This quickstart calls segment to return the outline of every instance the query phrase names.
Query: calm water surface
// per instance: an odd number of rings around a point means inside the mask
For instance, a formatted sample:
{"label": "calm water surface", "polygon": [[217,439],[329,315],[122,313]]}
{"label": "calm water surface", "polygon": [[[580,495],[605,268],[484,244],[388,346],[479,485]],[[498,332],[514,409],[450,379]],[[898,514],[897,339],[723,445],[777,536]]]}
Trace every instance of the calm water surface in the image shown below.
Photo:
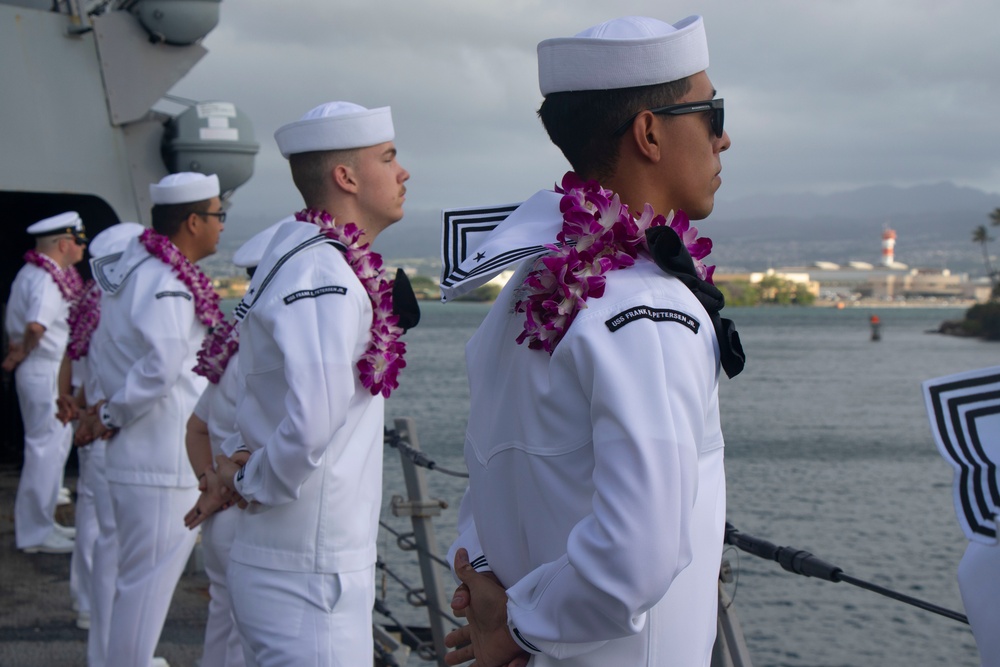
{"label": "calm water surface", "polygon": [[[924,410],[920,384],[925,379],[999,363],[1000,345],[929,334],[943,320],[962,316],[956,309],[881,309],[882,341],[870,341],[867,309],[732,308],[725,311],[738,325],[749,358],[745,372],[721,385],[722,418],[726,436],[730,521],[743,531],[781,545],[806,549],[855,576],[961,612],[962,608],[954,573],[966,543],[955,518],[951,498],[951,469],[936,452]],[[729,549],[739,579],[729,587],[756,666],[977,665],[975,646],[967,627],[843,583],[834,584],[789,574],[775,564]],[[423,449],[442,466],[463,470],[462,445],[468,408],[463,346],[486,313],[486,305],[424,303],[422,324],[405,336],[409,350],[400,388],[387,403],[387,423],[400,416],[415,417]],[[432,494],[451,503],[436,525],[442,552],[450,542],[464,481],[430,472]],[[412,557],[392,548],[394,538],[385,534],[379,550],[391,567],[419,581]],[[386,500],[404,490],[396,452],[386,449]],[[408,608],[390,581],[386,600],[392,610],[409,622],[427,624],[421,612]],[[392,518],[387,508],[383,515],[390,524],[405,530],[408,522]]]}

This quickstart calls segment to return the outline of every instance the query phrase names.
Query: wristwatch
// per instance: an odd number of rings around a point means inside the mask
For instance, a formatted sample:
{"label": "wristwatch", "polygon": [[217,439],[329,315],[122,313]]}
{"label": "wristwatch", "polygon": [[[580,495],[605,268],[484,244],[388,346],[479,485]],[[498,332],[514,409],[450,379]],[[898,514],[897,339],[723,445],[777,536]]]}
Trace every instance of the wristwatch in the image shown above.
{"label": "wristwatch", "polygon": [[106,402],[101,405],[99,413],[100,420],[105,427],[110,430],[114,430],[119,428],[113,421],[111,417],[107,402]]}

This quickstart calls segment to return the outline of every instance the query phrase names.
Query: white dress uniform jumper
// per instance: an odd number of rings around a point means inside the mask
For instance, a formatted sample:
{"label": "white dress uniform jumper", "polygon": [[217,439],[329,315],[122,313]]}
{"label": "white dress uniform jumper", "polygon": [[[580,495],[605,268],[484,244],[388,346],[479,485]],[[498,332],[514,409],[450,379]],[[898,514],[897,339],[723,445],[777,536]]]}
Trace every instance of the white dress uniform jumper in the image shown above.
{"label": "white dress uniform jumper", "polygon": [[[69,330],[67,321],[69,306],[56,283],[45,269],[28,263],[19,270],[12,285],[6,315],[6,331],[11,342],[21,344],[27,324],[35,321],[46,328],[39,344],[15,369],[15,380],[19,405],[24,426],[24,462],[15,499],[14,515],[16,544],[19,549],[31,548],[43,543],[53,531],[55,511],[64,468],[72,442],[72,428],[55,418],[59,371],[68,340]],[[57,270],[61,270],[52,259],[41,256]]]}
{"label": "white dress uniform jumper", "polygon": [[[477,570],[491,569],[507,588],[509,625],[514,639],[533,655],[532,666],[707,665],[715,635],[718,575],[725,517],[724,441],[720,425],[718,395],[720,348],[712,317],[689,287],[641,252],[632,267],[607,273],[604,296],[588,300],[551,354],[515,343],[526,319],[513,308],[534,258],[522,263],[465,349],[472,402],[464,452],[471,483],[460,508],[459,535],[449,555],[464,547]],[[510,238],[542,254],[561,224],[558,193],[540,192],[512,214],[478,250],[484,260],[511,251]]]}
{"label": "white dress uniform jumper", "polygon": [[[111,496],[106,474],[105,456],[107,440],[98,439],[77,450],[81,465],[76,520],[78,531],[77,547],[74,552],[74,564],[80,571],[77,578],[86,580],[87,609],[90,623],[88,634],[88,667],[99,667],[105,663],[111,612],[114,597],[118,550]],[[94,236],[89,246],[92,267],[100,266],[99,260],[122,252],[131,240],[145,229],[137,223],[123,222],[108,228]],[[96,370],[92,365],[94,355],[89,354],[91,347],[88,343],[88,353],[74,365],[75,378],[77,373],[89,405],[93,405],[105,398],[101,392]],[[81,525],[80,509],[84,502],[93,503],[94,527]],[[89,556],[83,550],[95,530]],[[109,333],[93,331],[90,339]],[[99,269],[93,268],[95,276]],[[81,483],[85,490],[80,491]]]}
{"label": "white dress uniform jumper", "polygon": [[226,454],[247,449],[252,454],[236,480],[236,490],[252,504],[240,514],[230,556],[229,585],[239,630],[256,665],[305,664],[321,666],[370,664],[373,653],[371,608],[374,602],[374,569],[381,490],[384,399],[363,388],[355,366],[369,344],[372,309],[368,295],[339,248],[313,224],[293,221],[279,226],[241,306],[239,371],[244,390],[237,407],[238,435],[223,444]]}
{"label": "white dress uniform jumper", "polygon": [[182,518],[198,498],[197,480],[187,460],[184,443],[186,422],[207,382],[192,372],[206,327],[197,319],[191,291],[166,264],[150,254],[138,239],[133,239],[117,261],[103,267],[96,277],[104,290],[100,323],[92,341],[90,350],[107,421],[121,430],[109,440],[106,451],[106,474],[111,496],[118,547],[116,590],[108,631],[107,666],[112,667],[142,665],[151,660],[176,586],[198,534],[185,528]]}
{"label": "white dress uniform jumper", "polygon": [[[233,506],[208,518],[201,526],[201,537],[206,571],[210,584],[210,597],[202,664],[223,667],[243,667],[245,663],[243,648],[233,614],[232,603],[227,581],[230,558],[230,552],[241,510]],[[238,393],[238,377],[239,355],[237,351],[230,358],[222,376],[217,384],[210,383],[195,406],[194,414],[207,424],[213,460],[222,452],[221,443],[234,434],[236,427],[236,405]]]}

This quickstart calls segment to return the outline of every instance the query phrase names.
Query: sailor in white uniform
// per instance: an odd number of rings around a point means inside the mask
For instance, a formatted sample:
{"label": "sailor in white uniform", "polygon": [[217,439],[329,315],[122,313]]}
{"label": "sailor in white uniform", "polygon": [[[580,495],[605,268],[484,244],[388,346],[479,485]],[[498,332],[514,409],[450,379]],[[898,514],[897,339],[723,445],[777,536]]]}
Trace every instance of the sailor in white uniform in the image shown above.
{"label": "sailor in white uniform", "polygon": [[[481,665],[659,665],[708,666],[716,630],[717,590],[726,508],[723,446],[717,391],[720,363],[733,375],[743,367],[718,313],[722,296],[699,275],[683,241],[668,227],[657,228],[666,235],[650,235],[630,266],[605,272],[603,294],[592,295],[549,350],[518,343],[528,320],[514,304],[526,298],[528,271],[540,270],[547,279],[572,282],[531,258],[521,265],[466,348],[472,402],[464,452],[471,480],[458,517],[460,535],[450,551],[461,582],[452,607],[469,615],[470,625],[448,635],[448,665],[475,658]],[[682,209],[694,220],[712,211],[721,154],[731,143],[711,102],[715,92],[706,74],[708,55],[702,19],[693,16],[674,25],[647,18],[629,17],[608,22],[573,37],[543,41],[538,48],[543,122],[582,180],[597,179],[638,217],[648,204],[660,215]],[[536,259],[564,228],[562,194],[544,191],[532,197],[492,232],[466,268],[522,246],[537,246]],[[538,331],[541,339],[564,326],[555,318]],[[450,296],[476,286],[468,282]]]}
{"label": "sailor in white uniform", "polygon": [[[958,581],[963,602],[976,643],[980,658],[980,667],[1000,667],[1000,638],[997,634],[997,629],[1000,625],[1000,543],[986,544],[975,541],[970,541],[958,567]],[[1000,522],[1000,515],[994,518]]]}
{"label": "sailor in white uniform", "polygon": [[28,261],[18,272],[12,285],[6,312],[5,326],[10,348],[3,363],[4,370],[14,372],[19,405],[24,427],[24,460],[15,501],[14,514],[16,547],[27,552],[70,553],[73,549],[72,533],[55,522],[55,510],[72,438],[72,428],[56,419],[56,402],[59,396],[59,374],[68,340],[69,330],[67,318],[72,297],[65,282],[66,270],[82,260],[87,241],[80,215],[72,211],[34,222],[26,231],[37,239],[35,249],[29,253],[38,264]]}
{"label": "sailor in white uniform", "polygon": [[[77,616],[77,626],[105,639],[98,642],[88,636],[89,665],[102,665],[114,588],[117,560],[117,548],[110,494],[105,473],[105,438],[92,439],[85,428],[78,428],[74,438],[80,469],[77,485],[77,502],[74,516],[77,533],[71,563],[70,587]],[[144,228],[136,222],[123,222],[109,227],[95,235],[88,246],[92,266],[99,260],[122,252],[130,240],[138,236]],[[81,418],[99,395],[96,373],[91,369],[89,353],[72,362],[73,386],[76,392],[67,414],[75,419]],[[91,289],[101,290],[95,282]],[[89,338],[85,347],[89,352]],[[99,318],[99,301],[96,310]],[[100,654],[94,653],[99,646]]]}
{"label": "sailor in white uniform", "polygon": [[[99,531],[94,494],[93,469],[97,465],[103,466],[103,440],[95,447],[88,446],[77,449],[78,473],[76,488],[76,501],[73,514],[75,531],[74,544],[70,565],[70,594],[73,608],[77,615],[77,628],[89,630],[90,618],[90,595],[93,560],[93,550]],[[83,386],[87,381],[87,362],[85,357],[71,360],[71,387],[73,395],[61,398],[59,419],[65,423],[79,419],[80,410],[86,409]],[[98,289],[94,283],[86,289]]]}
{"label": "sailor in white uniform", "polygon": [[[246,388],[237,406],[238,434],[223,446],[243,468],[222,456],[218,461],[219,476],[251,504],[241,514],[231,552],[229,583],[237,622],[250,659],[261,667],[277,665],[351,666],[370,664],[373,658],[372,616],[378,516],[380,512],[384,399],[363,384],[358,365],[374,341],[372,300],[339,244],[335,243],[312,222],[289,221],[279,227],[257,270],[246,297],[236,311],[240,321],[240,375]],[[370,243],[384,229],[401,218],[408,172],[397,163],[390,108],[368,109],[343,101],[315,108],[302,119],[279,128],[275,135],[280,150],[290,161],[293,178],[309,209],[328,211],[340,229],[352,222],[365,233],[361,242]]]}
{"label": "sailor in white uniform", "polygon": [[[201,664],[222,667],[242,667],[246,664],[239,632],[235,622],[227,580],[232,542],[235,535],[239,513],[218,483],[214,465],[215,458],[222,453],[222,443],[236,433],[236,407],[239,390],[239,353],[238,348],[229,355],[221,377],[208,377],[210,383],[200,398],[188,423],[186,442],[189,460],[200,481],[201,494],[196,505],[185,517],[185,524],[192,529],[200,526],[205,568],[210,583],[209,590],[210,599]],[[247,270],[251,277],[280,222],[254,235],[234,253],[233,264]]]}
{"label": "sailor in white uniform", "polygon": [[[79,468],[76,492],[77,496],[74,517],[77,532],[71,563],[70,586],[77,617],[77,627],[89,630],[94,590],[110,589],[104,597],[108,614],[114,589],[114,560],[98,569],[98,573],[110,571],[110,577],[98,575],[96,582],[94,566],[96,545],[103,532],[113,547],[114,533],[108,530],[108,523],[113,528],[110,500],[104,469],[105,439],[90,441],[83,432],[79,432],[77,453]],[[76,346],[78,358],[72,360],[72,383],[75,393],[70,404],[68,418],[77,419],[87,407],[87,397],[96,394],[96,376],[90,371],[89,358],[84,350],[89,350],[89,337]],[[95,235],[88,245],[91,261],[123,251],[129,240],[143,232],[143,226],[133,222],[123,222],[109,227]],[[73,308],[86,309],[91,301],[85,294]],[[84,317],[99,316],[99,296],[92,313],[83,313]],[[100,291],[100,287],[94,281],[88,289]],[[84,326],[86,333],[79,334],[82,338],[94,331]]]}
{"label": "sailor in white uniform", "polygon": [[177,583],[198,535],[184,528],[183,517],[198,497],[197,480],[187,461],[184,445],[185,425],[205,385],[204,379],[194,374],[195,356],[207,331],[207,322],[222,320],[215,293],[193,263],[214,253],[226,218],[220,203],[218,177],[192,173],[173,174],[150,186],[153,228],[130,242],[120,256],[106,263],[95,262],[95,277],[103,289],[100,323],[92,339],[89,355],[97,377],[98,401],[88,427],[97,438],[112,432],[106,451],[106,474],[110,490],[118,548],[115,594],[107,634],[106,666],[127,667],[150,664]]}

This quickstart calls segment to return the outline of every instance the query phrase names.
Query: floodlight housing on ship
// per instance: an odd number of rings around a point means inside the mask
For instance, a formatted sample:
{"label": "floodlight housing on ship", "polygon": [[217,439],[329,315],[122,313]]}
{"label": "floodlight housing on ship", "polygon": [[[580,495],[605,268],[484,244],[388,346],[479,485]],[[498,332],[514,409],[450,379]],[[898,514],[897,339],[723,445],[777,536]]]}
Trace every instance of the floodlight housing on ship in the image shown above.
{"label": "floodlight housing on ship", "polygon": [[152,41],[165,42],[172,45],[183,46],[191,45],[203,38],[216,27],[219,21],[221,0],[138,0],[130,10],[149,34]]}
{"label": "floodlight housing on ship", "polygon": [[189,171],[218,175],[222,193],[231,192],[244,183],[252,176],[254,157],[259,150],[259,145],[254,139],[254,132],[250,119],[232,103],[219,101],[197,103],[166,123],[161,148],[164,163],[170,173]]}

